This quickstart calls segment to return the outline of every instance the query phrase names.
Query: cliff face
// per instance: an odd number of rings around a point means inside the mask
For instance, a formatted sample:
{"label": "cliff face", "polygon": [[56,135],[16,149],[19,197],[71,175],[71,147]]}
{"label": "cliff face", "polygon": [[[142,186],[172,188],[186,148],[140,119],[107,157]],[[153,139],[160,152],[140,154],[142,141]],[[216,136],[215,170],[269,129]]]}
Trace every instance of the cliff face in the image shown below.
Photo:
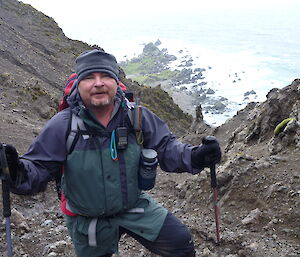
{"label": "cliff face", "polygon": [[57,93],[61,90],[62,85],[72,70],[75,57],[84,50],[91,47],[79,41],[70,40],[66,37],[53,19],[37,11],[30,6],[13,0],[1,0],[0,17],[1,47],[0,52],[1,60],[0,65],[1,69],[1,73],[9,72],[16,83],[21,84],[32,79],[39,84],[50,91]]}
{"label": "cliff face", "polygon": [[10,142],[16,144],[22,153],[27,148],[29,144],[45,122],[48,119],[56,112],[57,108],[58,100],[62,94],[62,88],[69,74],[72,73],[75,56],[84,50],[88,49],[91,47],[81,42],[68,39],[52,18],[48,17],[32,8],[30,5],[23,4],[15,0],[2,0],[0,3],[0,87],[1,91],[0,100],[1,101],[0,138],[1,142]]}
{"label": "cliff face", "polygon": [[[53,116],[57,110],[58,102],[62,95],[63,87],[68,77],[74,70],[74,62],[76,57],[82,52],[89,49],[95,48],[102,49],[97,46],[91,46],[85,43],[67,38],[57,24],[53,19],[36,10],[29,5],[13,0],[2,0],[0,3],[0,67],[1,109],[2,115],[1,123],[0,140],[6,142],[11,141],[12,138],[16,139],[13,134],[19,129],[14,129],[14,125],[18,125],[22,126],[24,133],[29,136],[25,140],[29,143],[48,118]],[[191,117],[183,113],[177,105],[166,95],[160,90],[161,101],[166,101],[171,107],[173,116],[168,115],[169,109],[159,108],[151,108],[155,112],[163,113],[169,125],[176,133],[180,134],[188,128]],[[126,80],[125,74],[121,72],[121,80],[133,91],[142,90],[143,86],[136,85],[130,80]],[[148,100],[143,100],[142,103],[151,105]],[[178,120],[173,119],[174,115],[182,118]],[[17,140],[16,145],[22,145],[22,142]],[[34,125],[36,131],[33,131],[32,125]]]}

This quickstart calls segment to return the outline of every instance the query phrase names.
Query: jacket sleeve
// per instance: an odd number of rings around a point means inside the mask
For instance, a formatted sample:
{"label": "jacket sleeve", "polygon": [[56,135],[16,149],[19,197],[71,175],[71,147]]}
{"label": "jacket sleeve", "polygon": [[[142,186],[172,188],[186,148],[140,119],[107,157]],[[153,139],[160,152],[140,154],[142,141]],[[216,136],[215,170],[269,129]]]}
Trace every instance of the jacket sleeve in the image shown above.
{"label": "jacket sleeve", "polygon": [[191,164],[191,152],[194,146],[187,144],[182,143],[176,139],[176,138],[170,131],[166,123],[153,113],[146,108],[142,107],[142,127],[144,139],[144,148],[148,148],[156,150],[158,154],[158,158],[159,164],[161,169],[168,172],[175,172],[179,173],[184,172],[188,172],[194,174],[199,173],[201,170],[193,168]]}
{"label": "jacket sleeve", "polygon": [[11,188],[12,192],[18,194],[31,194],[43,191],[46,189],[47,184],[54,176],[56,174],[61,171],[61,167],[67,156],[66,141],[66,137],[69,124],[70,112],[66,110],[57,114],[47,122],[40,135],[33,141],[28,150],[20,159],[24,166],[24,176],[20,186]]}

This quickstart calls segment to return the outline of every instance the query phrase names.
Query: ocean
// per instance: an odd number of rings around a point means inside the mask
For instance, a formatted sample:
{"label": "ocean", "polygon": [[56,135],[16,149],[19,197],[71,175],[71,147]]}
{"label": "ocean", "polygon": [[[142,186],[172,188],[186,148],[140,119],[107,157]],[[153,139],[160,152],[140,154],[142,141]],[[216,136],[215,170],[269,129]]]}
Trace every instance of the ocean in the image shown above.
{"label": "ocean", "polygon": [[[89,28],[84,25],[77,24],[76,29],[63,28],[67,36],[101,46],[106,51],[115,55],[118,61],[124,61],[142,53],[143,46],[150,42],[155,42],[159,39],[162,43],[158,48],[166,48],[169,54],[173,54],[179,58],[189,56],[193,59],[193,68],[205,68],[206,70],[203,74],[207,83],[206,87],[215,90],[215,97],[224,97],[228,99],[228,107],[224,113],[214,113],[208,112],[204,113],[204,120],[209,124],[216,126],[220,125],[251,101],[264,101],[268,92],[273,88],[281,88],[290,84],[295,79],[300,77],[300,22],[298,9],[292,8],[271,8],[263,10],[225,11],[203,12],[188,14],[176,14],[154,15],[139,16],[139,14],[131,18],[111,20],[103,26],[100,20],[93,27]],[[256,94],[250,94],[245,100],[245,94],[252,91]],[[171,69],[177,67],[175,61],[172,68],[170,64]],[[85,34],[81,33],[84,28]]]}

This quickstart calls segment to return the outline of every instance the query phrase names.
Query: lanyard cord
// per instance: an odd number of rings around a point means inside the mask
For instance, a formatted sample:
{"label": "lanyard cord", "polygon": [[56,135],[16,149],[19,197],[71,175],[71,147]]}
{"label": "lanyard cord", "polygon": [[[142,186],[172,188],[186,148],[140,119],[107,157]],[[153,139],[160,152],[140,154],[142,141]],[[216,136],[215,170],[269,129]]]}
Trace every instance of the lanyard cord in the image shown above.
{"label": "lanyard cord", "polygon": [[[116,144],[116,134],[115,129],[114,129],[111,134],[110,149],[111,156],[112,160],[116,161],[118,160],[118,156]],[[126,104],[125,106],[125,100],[123,96],[121,103],[122,112],[121,116],[122,114],[122,124],[124,127],[124,112],[125,108]]]}
{"label": "lanyard cord", "polygon": [[119,160],[118,159],[118,155],[116,145],[115,129],[114,131],[113,129],[111,136],[110,148],[111,158],[115,161]]}

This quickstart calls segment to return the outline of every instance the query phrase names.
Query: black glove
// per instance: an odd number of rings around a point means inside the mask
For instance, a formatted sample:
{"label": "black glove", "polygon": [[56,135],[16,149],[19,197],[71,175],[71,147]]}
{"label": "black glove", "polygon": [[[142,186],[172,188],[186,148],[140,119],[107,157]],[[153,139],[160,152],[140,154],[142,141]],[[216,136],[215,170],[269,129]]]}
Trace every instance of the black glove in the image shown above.
{"label": "black glove", "polygon": [[22,162],[21,161],[20,163],[19,156],[15,147],[11,145],[7,144],[4,144],[7,161],[7,162],[10,173],[11,180],[14,185],[18,185],[21,181],[23,177],[24,173],[24,166]]}
{"label": "black glove", "polygon": [[221,161],[221,150],[218,142],[216,141],[213,143],[200,145],[200,146],[193,149],[191,154],[192,166],[195,168],[203,168],[208,167],[212,164],[215,164]]}

